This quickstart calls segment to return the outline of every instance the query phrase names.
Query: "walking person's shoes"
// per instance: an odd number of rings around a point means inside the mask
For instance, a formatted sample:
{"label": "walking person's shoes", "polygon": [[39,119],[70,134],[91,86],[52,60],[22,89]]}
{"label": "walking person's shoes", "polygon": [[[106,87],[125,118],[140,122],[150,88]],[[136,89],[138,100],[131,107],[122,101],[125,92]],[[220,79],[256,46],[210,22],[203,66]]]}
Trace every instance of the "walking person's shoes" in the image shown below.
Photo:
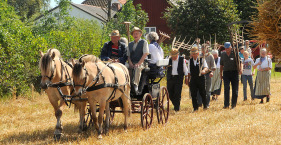
{"label": "walking person's shoes", "polygon": [[266,102],[269,102],[270,100],[269,94],[268,96],[267,94]]}
{"label": "walking person's shoes", "polygon": [[202,109],[204,110],[208,110],[209,108],[209,106],[207,106]]}
{"label": "walking person's shoes", "polygon": [[224,106],[223,109],[228,109],[230,107],[228,106]]}
{"label": "walking person's shoes", "polygon": [[247,101],[247,97],[246,99],[245,97],[243,101]]}
{"label": "walking person's shoes", "polygon": [[236,107],[236,105],[232,105],[231,109],[237,108]]}
{"label": "walking person's shoes", "polygon": [[212,98],[212,100],[216,100],[215,95],[213,95]]}

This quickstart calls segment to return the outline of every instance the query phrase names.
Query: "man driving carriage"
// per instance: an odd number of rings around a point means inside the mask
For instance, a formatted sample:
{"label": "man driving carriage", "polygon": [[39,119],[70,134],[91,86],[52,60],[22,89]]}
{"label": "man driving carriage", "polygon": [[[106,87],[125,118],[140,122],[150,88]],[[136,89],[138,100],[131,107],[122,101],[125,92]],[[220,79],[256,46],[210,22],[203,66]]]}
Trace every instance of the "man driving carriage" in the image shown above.
{"label": "man driving carriage", "polygon": [[111,41],[105,43],[101,51],[101,60],[104,61],[121,62],[119,63],[125,64],[125,63],[127,60],[127,51],[126,47],[124,43],[120,42],[120,34],[118,30],[113,30],[111,34],[110,33]]}
{"label": "man driving carriage", "polygon": [[135,92],[138,92],[138,88],[141,76],[141,73],[144,68],[145,68],[143,63],[145,59],[149,54],[148,42],[145,40],[141,39],[142,34],[142,30],[137,27],[134,27],[131,33],[134,39],[134,41],[130,42],[128,46],[127,52],[129,67],[129,69],[132,85]]}

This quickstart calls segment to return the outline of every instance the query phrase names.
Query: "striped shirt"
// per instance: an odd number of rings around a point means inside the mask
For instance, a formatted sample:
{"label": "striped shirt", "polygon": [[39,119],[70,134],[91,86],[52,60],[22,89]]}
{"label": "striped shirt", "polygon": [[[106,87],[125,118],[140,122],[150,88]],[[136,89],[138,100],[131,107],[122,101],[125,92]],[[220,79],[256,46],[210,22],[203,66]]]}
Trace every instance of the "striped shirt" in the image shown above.
{"label": "striped shirt", "polygon": [[119,48],[120,47],[112,45],[112,53],[111,57],[114,58],[118,58],[118,54]]}

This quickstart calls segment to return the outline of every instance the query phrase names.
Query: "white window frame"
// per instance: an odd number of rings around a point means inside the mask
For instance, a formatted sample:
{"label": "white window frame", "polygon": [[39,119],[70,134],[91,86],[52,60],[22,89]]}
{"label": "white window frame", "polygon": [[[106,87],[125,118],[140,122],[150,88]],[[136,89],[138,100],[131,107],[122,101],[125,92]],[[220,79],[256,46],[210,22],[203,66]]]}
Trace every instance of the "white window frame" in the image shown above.
{"label": "white window frame", "polygon": [[145,35],[153,31],[151,30],[154,29],[156,30],[152,32],[157,32],[157,31],[156,27],[145,27],[145,30],[148,29],[148,31],[146,31]]}

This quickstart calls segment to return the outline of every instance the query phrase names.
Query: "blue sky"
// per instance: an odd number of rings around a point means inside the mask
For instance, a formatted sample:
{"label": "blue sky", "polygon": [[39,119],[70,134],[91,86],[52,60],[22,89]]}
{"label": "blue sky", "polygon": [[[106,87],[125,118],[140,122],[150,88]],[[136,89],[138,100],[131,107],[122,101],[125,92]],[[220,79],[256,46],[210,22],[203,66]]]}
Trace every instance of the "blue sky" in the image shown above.
{"label": "blue sky", "polygon": [[[50,7],[53,8],[56,6],[57,6],[57,4],[55,0],[50,0]],[[77,4],[81,4],[84,0],[71,0],[72,2]]]}

